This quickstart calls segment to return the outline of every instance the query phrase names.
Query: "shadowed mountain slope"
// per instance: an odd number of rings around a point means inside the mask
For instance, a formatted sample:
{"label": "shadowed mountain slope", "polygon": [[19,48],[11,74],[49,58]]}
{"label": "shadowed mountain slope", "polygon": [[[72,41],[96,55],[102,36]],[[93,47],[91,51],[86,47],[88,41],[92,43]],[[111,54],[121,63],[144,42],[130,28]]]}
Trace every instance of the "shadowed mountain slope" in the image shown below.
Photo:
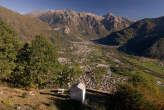
{"label": "shadowed mountain slope", "polygon": [[133,24],[129,27],[120,31],[116,32],[114,32],[108,36],[107,37],[94,41],[97,43],[108,45],[121,46],[120,49],[128,53],[135,54],[135,55],[152,57],[159,58],[164,58],[164,17],[159,17],[161,18],[145,19],[141,20]]}

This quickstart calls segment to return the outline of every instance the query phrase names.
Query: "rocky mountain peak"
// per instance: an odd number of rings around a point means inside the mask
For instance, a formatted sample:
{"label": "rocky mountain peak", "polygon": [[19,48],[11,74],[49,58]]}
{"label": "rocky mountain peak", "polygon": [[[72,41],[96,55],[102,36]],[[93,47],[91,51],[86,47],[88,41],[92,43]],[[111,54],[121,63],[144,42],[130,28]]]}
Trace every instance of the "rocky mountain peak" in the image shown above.
{"label": "rocky mountain peak", "polygon": [[78,36],[99,36],[99,37],[103,36],[103,37],[111,32],[120,30],[127,27],[134,22],[130,20],[129,19],[118,16],[115,16],[115,15],[111,13],[107,13],[107,14],[103,16],[99,16],[92,13],[86,12],[78,12],[71,10],[50,10],[48,11],[44,11],[32,12],[29,14],[26,15],[35,17],[39,18],[42,21],[48,23],[54,30],[64,33],[62,32],[69,34],[75,35],[81,34]]}
{"label": "rocky mountain peak", "polygon": [[116,16],[112,13],[110,12],[104,15],[102,16],[106,18],[109,17],[114,17]]}
{"label": "rocky mountain peak", "polygon": [[102,17],[104,17],[104,20],[103,18],[102,22],[104,25],[106,29],[111,30],[119,30],[123,29],[127,27],[136,21],[130,20],[127,18],[119,16],[116,16],[112,13],[108,13]]}

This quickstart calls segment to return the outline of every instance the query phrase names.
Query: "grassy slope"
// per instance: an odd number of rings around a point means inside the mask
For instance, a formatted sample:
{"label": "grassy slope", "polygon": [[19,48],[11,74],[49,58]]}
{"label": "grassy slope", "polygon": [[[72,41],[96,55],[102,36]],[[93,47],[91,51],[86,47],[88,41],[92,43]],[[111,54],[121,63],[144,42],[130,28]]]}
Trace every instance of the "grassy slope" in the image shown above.
{"label": "grassy slope", "polygon": [[39,20],[35,18],[30,17],[19,14],[8,9],[3,7],[0,7],[0,19],[4,20],[5,21],[10,25],[18,32],[18,36],[21,41],[25,42],[29,42],[34,39],[36,35],[43,34],[47,37],[48,40],[50,40],[61,48],[67,47],[67,46],[71,44],[67,41],[69,40],[73,40],[73,37],[61,34],[60,33],[53,30],[51,28],[47,23],[42,22]]}
{"label": "grassy slope", "polygon": [[0,7],[0,18],[5,21],[10,25],[19,33],[19,37],[22,41],[27,42],[27,41],[31,41],[34,37],[35,36],[41,33],[45,33],[43,32],[47,31],[52,29],[47,25],[49,24],[44,23],[37,19],[29,17],[22,15],[21,15],[6,8],[2,7]]}

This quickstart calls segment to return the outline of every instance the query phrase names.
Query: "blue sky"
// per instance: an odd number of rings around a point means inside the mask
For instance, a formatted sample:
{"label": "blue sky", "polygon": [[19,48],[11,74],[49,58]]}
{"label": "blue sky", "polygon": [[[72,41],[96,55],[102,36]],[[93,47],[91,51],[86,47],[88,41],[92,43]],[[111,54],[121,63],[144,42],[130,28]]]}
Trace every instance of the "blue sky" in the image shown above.
{"label": "blue sky", "polygon": [[115,15],[127,17],[131,19],[151,18],[154,17],[164,16],[164,0],[0,0],[0,5],[4,7],[8,8],[14,11],[21,13],[25,13],[29,12],[33,10],[43,10],[56,9],[54,10],[61,9],[71,9],[77,11],[87,12],[91,12],[96,14],[99,15],[103,15],[106,13],[111,12],[115,14]]}

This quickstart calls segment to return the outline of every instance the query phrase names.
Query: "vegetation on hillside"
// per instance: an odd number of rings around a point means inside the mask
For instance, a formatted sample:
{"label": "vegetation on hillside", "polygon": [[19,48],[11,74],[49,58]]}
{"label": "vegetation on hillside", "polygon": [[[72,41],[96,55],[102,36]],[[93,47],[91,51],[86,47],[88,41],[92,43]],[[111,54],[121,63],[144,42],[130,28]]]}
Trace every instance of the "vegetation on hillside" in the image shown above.
{"label": "vegetation on hillside", "polygon": [[117,46],[121,46],[119,49],[130,54],[141,56],[151,57],[154,58],[158,58],[163,59],[164,53],[164,38],[163,40],[164,34],[164,30],[163,29],[164,25],[163,20],[164,22],[164,17],[160,17],[160,18],[149,19],[145,19],[141,20],[122,30],[117,32],[115,32],[110,35],[106,37],[95,41],[95,42],[103,44]]}
{"label": "vegetation on hillside", "polygon": [[[164,53],[164,44],[163,46],[164,42],[163,37],[164,35],[163,30],[164,22],[163,24],[164,18],[162,17],[160,18],[150,19],[146,19],[142,20],[128,28],[126,31],[126,29],[122,32],[127,32],[123,34],[122,34],[123,36],[122,37],[126,36],[128,41],[126,42],[125,43],[120,49],[128,53],[131,53],[135,55],[150,57],[154,58],[158,58],[163,59]],[[132,34],[131,36],[132,38],[128,37],[130,36],[131,33]]]}
{"label": "vegetation on hillside", "polygon": [[1,62],[0,70],[1,80],[5,80],[9,81],[15,85],[15,86],[28,87],[43,87],[47,85],[48,84],[53,83],[53,84],[57,83],[56,86],[58,86],[58,82],[61,78],[66,84],[62,83],[63,85],[60,84],[60,86],[67,85],[67,82],[74,79],[71,78],[78,77],[77,72],[80,76],[81,71],[80,68],[76,68],[75,66],[71,67],[68,67],[68,65],[61,65],[57,60],[57,50],[55,46],[53,44],[46,40],[46,38],[42,35],[36,36],[35,40],[33,40],[31,44],[26,43],[22,48],[22,46],[20,42],[17,38],[17,36],[14,30],[8,25],[3,21],[0,21],[0,52]]}
{"label": "vegetation on hillside", "polygon": [[[116,49],[103,46],[102,47],[97,45],[95,46],[88,44],[84,49],[84,43],[80,44],[80,48],[77,47],[78,42],[74,42],[74,44],[68,43],[69,38],[58,35],[55,31],[46,31],[47,35],[50,35],[49,39],[43,35],[35,36],[31,42],[23,44],[18,40],[18,36],[14,30],[8,24],[1,20],[0,21],[0,81],[4,82],[4,81],[11,85],[11,86],[25,88],[34,88],[57,87],[67,87],[70,82],[74,82],[78,80],[80,76],[88,74],[95,85],[100,86],[103,79],[106,74],[109,65],[112,72],[111,78],[123,77],[127,78],[125,82],[119,86],[115,83],[114,85],[118,87],[110,95],[104,96],[100,96],[93,94],[92,98],[93,102],[93,106],[98,106],[98,110],[120,110],[124,109],[129,110],[163,110],[164,106],[163,93],[162,87],[156,85],[155,81],[163,81],[163,66],[159,64],[160,60],[149,60],[141,59],[141,57],[128,56],[122,53],[117,53]],[[90,109],[84,106],[80,103],[69,100],[59,100],[50,98],[51,103],[47,102],[43,105],[51,107],[56,110],[65,109],[75,110],[80,109]],[[0,105],[2,104],[12,109],[16,109],[19,105],[13,104],[14,100],[7,99],[0,101]],[[63,56],[71,57],[72,63],[61,64],[58,62],[58,58]],[[23,92],[22,96],[18,95],[19,99],[28,97],[28,95]],[[81,70],[81,66],[86,67],[88,66],[86,74]],[[160,48],[164,46],[155,43],[153,48]],[[59,53],[58,49],[63,50],[65,49],[64,54]],[[38,109],[38,105],[33,105],[32,109]],[[74,52],[74,47],[76,47],[76,50],[81,50],[76,53],[70,53]],[[152,51],[152,53],[157,53],[157,51]],[[162,39],[157,42],[161,43]],[[76,64],[80,61],[80,65]],[[102,103],[100,99],[104,99]],[[89,49],[92,47],[93,51]],[[71,45],[73,48],[70,49]],[[74,37],[69,37],[72,39]],[[79,57],[78,55],[82,55]]]}
{"label": "vegetation on hillside", "polygon": [[5,21],[15,29],[18,33],[18,38],[23,41],[26,42],[28,42],[34,39],[36,35],[38,35],[42,33],[46,33],[44,32],[52,29],[47,25],[49,24],[44,23],[37,19],[21,15],[6,8],[2,7],[0,7],[0,18]]}
{"label": "vegetation on hillside", "polygon": [[0,78],[5,78],[9,76],[14,68],[15,68],[16,64],[15,62],[17,53],[20,48],[20,43],[17,39],[16,36],[16,32],[8,25],[4,22],[5,21],[0,20]]}
{"label": "vegetation on hillside", "polygon": [[50,77],[55,78],[56,74],[55,76],[55,68],[58,62],[57,61],[57,52],[54,46],[47,41],[46,40],[43,36],[37,36],[35,40],[33,40],[31,45],[29,44],[25,44],[23,48],[19,51],[16,61],[15,61],[17,65],[13,71],[11,75],[11,80],[16,84],[20,84],[24,86],[36,86],[40,87],[41,86],[46,84],[44,83],[48,83],[48,81],[52,78]]}

